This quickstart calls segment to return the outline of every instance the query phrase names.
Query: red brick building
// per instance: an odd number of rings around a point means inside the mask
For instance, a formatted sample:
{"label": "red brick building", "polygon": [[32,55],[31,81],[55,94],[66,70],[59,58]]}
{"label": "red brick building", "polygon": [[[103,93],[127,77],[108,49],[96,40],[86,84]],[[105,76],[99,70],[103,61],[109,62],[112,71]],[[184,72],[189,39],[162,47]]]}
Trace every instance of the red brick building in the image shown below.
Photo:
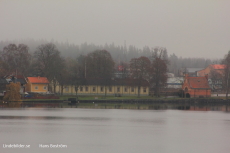
{"label": "red brick building", "polygon": [[227,65],[213,64],[211,65],[210,65],[204,69],[197,72],[198,76],[203,76],[208,75],[209,79],[209,84],[213,92],[214,91],[221,91],[223,89],[223,85],[222,85],[224,73],[226,66]]}
{"label": "red brick building", "polygon": [[184,82],[182,86],[182,90],[184,91],[184,95],[187,97],[210,97],[211,95],[211,87],[210,89],[208,81],[208,77],[207,75],[203,77],[191,77],[187,74],[186,73],[184,80]]}
{"label": "red brick building", "polygon": [[225,67],[227,66],[223,65],[217,64],[214,64],[210,65],[204,69],[199,71],[197,71],[197,76],[202,76],[209,75],[209,78],[212,74],[212,70],[213,71],[222,75],[223,75]]}

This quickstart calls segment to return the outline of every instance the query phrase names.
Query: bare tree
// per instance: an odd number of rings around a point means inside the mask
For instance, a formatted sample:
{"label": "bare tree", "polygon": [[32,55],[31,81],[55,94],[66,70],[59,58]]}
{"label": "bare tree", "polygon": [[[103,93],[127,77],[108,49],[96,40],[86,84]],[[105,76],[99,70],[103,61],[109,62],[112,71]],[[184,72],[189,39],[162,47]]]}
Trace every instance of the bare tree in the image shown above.
{"label": "bare tree", "polygon": [[[63,95],[63,91],[66,86],[71,85],[71,72],[67,64],[66,59],[65,61],[61,61],[63,62],[60,67],[61,70],[60,71],[56,71],[59,73],[55,75],[57,82],[61,89],[61,93],[59,94]],[[69,58],[68,61],[70,60]]]}
{"label": "bare tree", "polygon": [[76,59],[75,60],[71,59],[68,60],[68,66],[67,66],[69,77],[68,76],[70,84],[74,86],[75,91],[76,95],[77,100],[78,98],[78,92],[79,86],[83,84],[84,82],[85,77],[84,74],[85,76],[84,64],[85,62],[84,61],[85,57],[83,56],[81,56]]}
{"label": "bare tree", "polygon": [[138,82],[137,81],[138,89],[138,97],[140,97],[140,89],[144,79],[147,80],[149,79],[150,75],[150,69],[151,71],[150,67],[151,63],[149,59],[147,57],[141,56],[143,57],[135,58],[131,59],[130,64],[130,69],[131,77],[137,80]]}
{"label": "bare tree", "polygon": [[164,87],[166,85],[167,79],[167,66],[168,62],[167,57],[167,52],[166,48],[158,47],[156,48],[154,48],[152,59],[151,69],[152,77],[150,81],[154,90],[154,95],[158,97],[159,97],[160,88]]}
{"label": "bare tree", "polygon": [[31,56],[28,51],[29,51],[29,49],[27,45],[23,44],[19,44],[18,46],[15,44],[9,44],[9,45],[4,47],[2,52],[1,53],[2,61],[6,64],[8,69],[11,74],[13,72],[17,73],[17,71],[21,73],[22,74],[27,75],[28,73],[28,68],[30,64]]}
{"label": "bare tree", "polygon": [[53,88],[53,92],[56,93],[57,80],[57,76],[59,76],[64,68],[64,58],[61,57],[59,51],[54,44],[50,43],[42,45],[40,45],[34,53],[34,55],[37,67],[36,67],[38,74],[38,75],[42,76],[47,77],[50,82],[52,82]]}
{"label": "bare tree", "polygon": [[113,77],[114,73],[114,66],[115,64],[109,52],[105,50],[97,50],[93,52],[88,54],[86,58],[86,64],[85,62],[86,68],[86,78],[97,78],[101,81],[99,82],[105,89],[105,96],[106,98],[107,90],[107,86],[109,86],[111,82],[111,78]]}
{"label": "bare tree", "polygon": [[225,63],[224,75],[223,80],[223,84],[226,91],[226,99],[228,99],[229,90],[230,86],[230,50],[227,55],[226,54],[222,62],[224,65]]}
{"label": "bare tree", "polygon": [[0,77],[6,76],[4,75],[7,73],[8,69],[9,69],[7,64],[3,61],[0,59]]}
{"label": "bare tree", "polygon": [[212,87],[211,87],[213,91],[221,90],[223,87],[222,85],[223,81],[224,73],[220,71],[214,70],[216,69],[211,69],[209,77],[210,78]]}

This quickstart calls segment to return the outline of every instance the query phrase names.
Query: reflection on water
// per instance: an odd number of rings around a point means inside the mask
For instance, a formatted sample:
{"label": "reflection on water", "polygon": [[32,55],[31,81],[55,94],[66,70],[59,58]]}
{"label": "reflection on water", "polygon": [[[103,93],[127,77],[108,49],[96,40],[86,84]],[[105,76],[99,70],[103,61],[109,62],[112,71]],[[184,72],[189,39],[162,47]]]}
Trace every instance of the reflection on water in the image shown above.
{"label": "reflection on water", "polygon": [[[225,106],[217,106],[205,107],[197,106],[195,107],[184,107],[176,108],[182,110],[173,110],[169,109],[159,110],[145,110],[113,109],[84,109],[74,108],[52,109],[33,108],[13,109],[0,109],[0,152],[7,153],[38,153],[43,152],[48,153],[52,152],[59,153],[67,152],[66,153],[80,152],[87,153],[105,153],[130,152],[135,153],[146,152],[169,153],[173,152],[178,153],[214,153],[219,152],[224,153],[228,153],[230,149],[229,143],[230,139],[230,114],[221,108]],[[3,144],[27,144],[31,145],[31,149],[7,149],[3,148]],[[51,144],[66,145],[67,148],[42,148],[38,145],[49,145]],[[220,110],[218,111],[211,111],[213,110]]]}
{"label": "reflection on water", "polygon": [[109,120],[109,118],[105,118],[99,117],[101,118],[91,117],[62,117],[56,116],[58,117],[54,116],[0,116],[0,119],[24,119],[39,120]]}

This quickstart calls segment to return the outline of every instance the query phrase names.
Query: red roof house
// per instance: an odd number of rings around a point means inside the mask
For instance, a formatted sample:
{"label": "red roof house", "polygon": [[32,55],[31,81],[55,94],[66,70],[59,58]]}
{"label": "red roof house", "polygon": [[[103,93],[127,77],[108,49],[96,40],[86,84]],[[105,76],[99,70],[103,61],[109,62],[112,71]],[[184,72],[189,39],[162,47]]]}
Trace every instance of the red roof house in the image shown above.
{"label": "red roof house", "polygon": [[49,82],[47,78],[45,77],[41,77],[37,76],[39,77],[27,77],[27,82],[28,82],[26,86],[26,91],[29,92],[44,93],[48,91],[48,86]]}
{"label": "red roof house", "polygon": [[213,65],[210,65],[204,69],[199,71],[197,71],[197,75],[200,76],[210,75],[208,76],[210,77],[211,76],[211,72],[213,71],[219,73],[219,74],[223,74],[224,72],[224,68],[225,70],[226,65],[215,64],[211,64]]}
{"label": "red roof house", "polygon": [[203,76],[208,75],[210,83],[210,86],[214,92],[215,91],[222,90],[223,88],[223,84],[222,79],[224,75],[225,71],[226,65],[217,64],[213,64],[211,65],[210,65],[204,69],[197,72],[198,76]]}
{"label": "red roof house", "polygon": [[184,82],[182,86],[182,90],[184,91],[184,95],[187,97],[210,97],[211,95],[211,88],[209,86],[208,79],[208,75],[200,77],[191,77],[187,75],[189,74],[186,74],[185,77]]}
{"label": "red roof house", "polygon": [[27,77],[28,81],[30,81],[32,83],[49,83],[48,79],[45,77],[41,77],[37,76],[39,77]]}

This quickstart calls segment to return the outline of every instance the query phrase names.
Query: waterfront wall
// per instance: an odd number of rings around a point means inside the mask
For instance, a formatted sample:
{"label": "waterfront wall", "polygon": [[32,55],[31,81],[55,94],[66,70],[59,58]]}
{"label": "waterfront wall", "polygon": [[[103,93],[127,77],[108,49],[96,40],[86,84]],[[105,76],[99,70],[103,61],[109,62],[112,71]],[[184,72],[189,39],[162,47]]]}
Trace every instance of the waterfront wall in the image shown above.
{"label": "waterfront wall", "polygon": [[230,100],[214,99],[198,99],[192,98],[190,99],[153,99],[136,99],[118,100],[102,100],[98,99],[94,100],[77,100],[71,99],[71,101],[55,100],[39,100],[33,101],[32,99],[29,101],[22,101],[22,105],[27,104],[25,105],[32,104],[40,104],[38,103],[47,104],[69,104],[73,105],[82,104],[114,104],[118,105],[122,104],[145,105],[181,105],[185,106],[185,105],[189,106],[194,105],[230,105]]}
{"label": "waterfront wall", "polygon": [[152,104],[156,103],[167,104],[229,104],[230,102],[230,100],[214,99],[197,99],[193,98],[195,99],[174,99],[170,100],[166,99],[153,99],[155,100],[149,99],[137,99],[119,100],[81,100],[75,102],[77,103],[119,103],[136,104]]}

